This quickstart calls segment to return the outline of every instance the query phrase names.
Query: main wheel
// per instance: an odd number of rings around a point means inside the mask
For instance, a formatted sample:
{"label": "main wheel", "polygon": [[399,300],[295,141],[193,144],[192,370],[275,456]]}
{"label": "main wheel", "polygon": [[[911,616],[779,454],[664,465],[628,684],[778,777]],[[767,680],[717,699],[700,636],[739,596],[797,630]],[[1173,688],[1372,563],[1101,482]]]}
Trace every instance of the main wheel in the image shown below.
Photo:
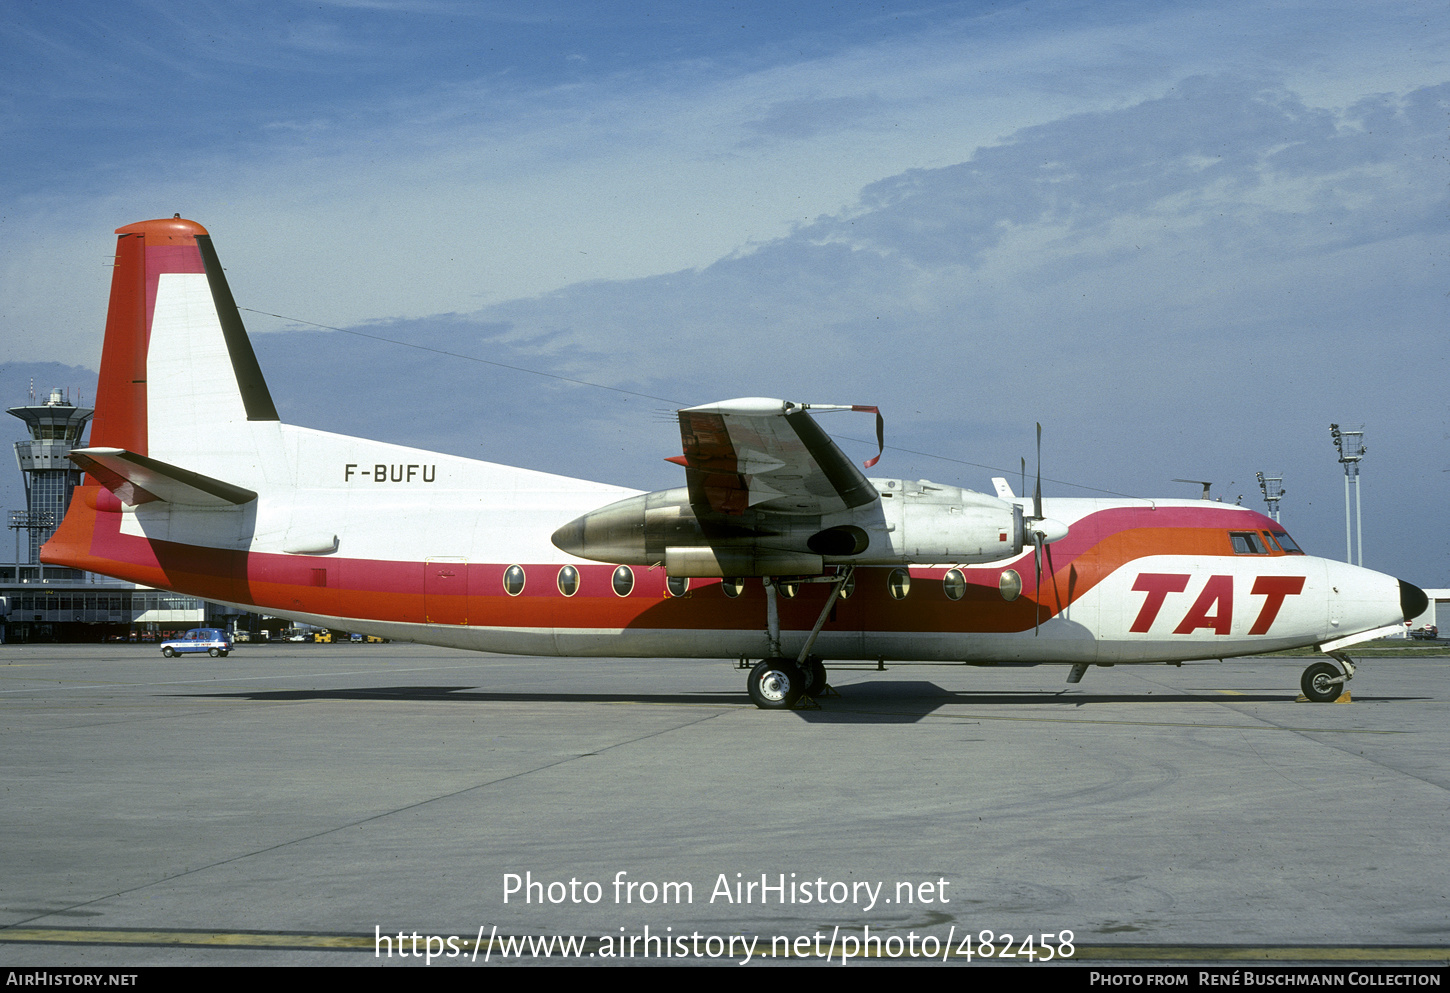
{"label": "main wheel", "polygon": [[791,709],[800,697],[805,680],[794,661],[783,658],[768,658],[755,666],[748,679],[748,691],[753,702],[761,709]]}
{"label": "main wheel", "polygon": [[163,656],[167,658],[171,658],[175,656],[176,652],[170,647],[163,647],[162,652]]}
{"label": "main wheel", "polygon": [[1336,681],[1342,674],[1336,665],[1328,662],[1318,662],[1306,668],[1301,677],[1301,689],[1305,697],[1311,702],[1334,702],[1344,691],[1343,681]]}
{"label": "main wheel", "polygon": [[221,650],[217,648],[212,648],[208,650],[209,656],[213,658],[218,658],[223,654]]}
{"label": "main wheel", "polygon": [[802,687],[802,695],[813,697],[818,697],[824,692],[827,686],[827,673],[822,661],[815,657],[809,657],[802,668],[802,672],[804,679]]}

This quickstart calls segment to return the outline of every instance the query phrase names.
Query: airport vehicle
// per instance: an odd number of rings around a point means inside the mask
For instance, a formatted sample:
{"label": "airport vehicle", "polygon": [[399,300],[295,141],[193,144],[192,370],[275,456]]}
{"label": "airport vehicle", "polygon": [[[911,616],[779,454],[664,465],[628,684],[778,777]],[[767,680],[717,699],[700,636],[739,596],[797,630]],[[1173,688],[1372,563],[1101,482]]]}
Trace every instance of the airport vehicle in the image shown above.
{"label": "airport vehicle", "polygon": [[120,228],[91,444],[70,456],[88,475],[41,559],[331,628],[407,641],[520,655],[757,658],[746,685],[757,706],[783,709],[826,688],[826,660],[1064,663],[1074,683],[1093,665],[1178,662],[1315,645],[1335,659],[1306,668],[1300,686],[1310,700],[1335,700],[1355,671],[1346,647],[1400,630],[1428,604],[1420,589],[1379,573],[1303,554],[1278,524],[1253,510],[1200,501],[1045,499],[1018,497],[999,479],[995,496],[921,480],[869,478],[841,452],[811,414],[842,409],[751,397],[679,410],[684,487],[651,493],[301,428],[281,423],[207,231],[180,216]]}
{"label": "airport vehicle", "polygon": [[161,649],[163,656],[170,658],[180,654],[188,654],[205,652],[213,658],[227,656],[233,647],[232,641],[224,630],[215,628],[196,628],[187,631],[181,638],[162,642]]}

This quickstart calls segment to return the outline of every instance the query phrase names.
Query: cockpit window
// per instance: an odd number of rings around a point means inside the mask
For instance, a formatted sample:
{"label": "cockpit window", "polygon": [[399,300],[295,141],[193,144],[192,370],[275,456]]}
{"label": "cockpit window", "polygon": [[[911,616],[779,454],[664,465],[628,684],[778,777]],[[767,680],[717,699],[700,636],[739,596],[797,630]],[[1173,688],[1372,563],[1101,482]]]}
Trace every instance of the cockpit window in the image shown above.
{"label": "cockpit window", "polygon": [[1280,531],[1275,531],[1271,533],[1285,551],[1290,554],[1305,554],[1302,550],[1287,533]]}
{"label": "cockpit window", "polygon": [[1256,532],[1248,532],[1230,532],[1230,536],[1234,553],[1242,555],[1247,554],[1262,555],[1269,554],[1260,535]]}

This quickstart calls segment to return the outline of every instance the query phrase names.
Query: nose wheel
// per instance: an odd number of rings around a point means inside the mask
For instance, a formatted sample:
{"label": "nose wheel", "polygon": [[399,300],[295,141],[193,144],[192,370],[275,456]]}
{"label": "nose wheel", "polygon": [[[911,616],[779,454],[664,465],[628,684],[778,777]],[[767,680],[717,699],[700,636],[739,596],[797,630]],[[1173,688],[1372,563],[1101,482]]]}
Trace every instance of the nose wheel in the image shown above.
{"label": "nose wheel", "polygon": [[1342,651],[1326,652],[1343,666],[1343,671],[1333,663],[1325,661],[1316,662],[1305,669],[1301,677],[1301,690],[1305,698],[1311,702],[1335,702],[1347,691],[1346,683],[1353,677],[1355,669],[1354,663]]}
{"label": "nose wheel", "polygon": [[1344,676],[1334,664],[1327,662],[1318,662],[1306,668],[1301,677],[1301,689],[1306,699],[1312,702],[1334,702],[1343,692]]}

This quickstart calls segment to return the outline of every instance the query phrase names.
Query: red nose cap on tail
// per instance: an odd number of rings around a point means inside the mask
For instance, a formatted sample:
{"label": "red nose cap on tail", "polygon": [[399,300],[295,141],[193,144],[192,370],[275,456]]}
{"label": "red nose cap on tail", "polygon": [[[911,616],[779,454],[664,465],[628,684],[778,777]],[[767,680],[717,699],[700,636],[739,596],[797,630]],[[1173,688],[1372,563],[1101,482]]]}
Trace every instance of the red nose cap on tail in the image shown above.
{"label": "red nose cap on tail", "polygon": [[147,238],[166,239],[180,242],[186,239],[193,239],[199,235],[208,235],[207,231],[201,224],[177,216],[172,218],[148,220],[131,224],[118,229],[114,232],[119,235],[138,234]]}

